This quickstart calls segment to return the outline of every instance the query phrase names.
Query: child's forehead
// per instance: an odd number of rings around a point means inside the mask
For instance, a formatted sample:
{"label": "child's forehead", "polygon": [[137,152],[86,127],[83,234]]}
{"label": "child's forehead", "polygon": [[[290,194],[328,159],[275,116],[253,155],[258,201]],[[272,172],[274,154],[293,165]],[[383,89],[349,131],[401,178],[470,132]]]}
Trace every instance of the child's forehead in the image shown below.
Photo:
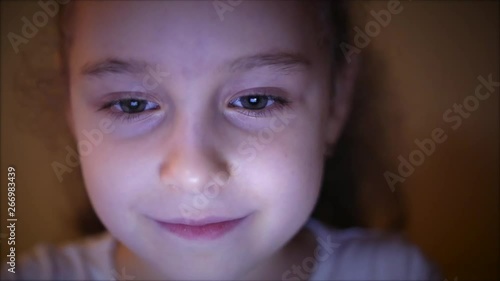
{"label": "child's forehead", "polygon": [[307,25],[311,19],[311,15],[317,15],[313,12],[311,1],[284,1],[280,0],[252,1],[184,1],[80,1],[75,4],[78,17],[77,21],[81,23],[98,25],[102,28],[106,28],[108,23],[114,23],[125,26],[152,24],[152,29],[165,29],[169,27],[177,28],[181,32],[189,31],[189,27],[204,27],[200,31],[208,29],[220,29],[224,27],[239,27],[241,32],[249,31],[251,27],[259,28],[263,31],[275,29],[285,25],[290,29],[297,29],[297,27]]}
{"label": "child's forehead", "polygon": [[83,62],[85,54],[102,58],[109,57],[139,57],[144,60],[153,61],[158,60],[159,53],[168,59],[170,64],[187,64],[186,58],[201,67],[214,61],[226,61],[236,58],[261,53],[274,53],[281,52],[303,54],[314,53],[316,39],[314,25],[309,23],[309,14],[303,10],[303,3],[292,1],[246,1],[222,11],[211,1],[83,1],[78,4],[74,33],[74,46]]}

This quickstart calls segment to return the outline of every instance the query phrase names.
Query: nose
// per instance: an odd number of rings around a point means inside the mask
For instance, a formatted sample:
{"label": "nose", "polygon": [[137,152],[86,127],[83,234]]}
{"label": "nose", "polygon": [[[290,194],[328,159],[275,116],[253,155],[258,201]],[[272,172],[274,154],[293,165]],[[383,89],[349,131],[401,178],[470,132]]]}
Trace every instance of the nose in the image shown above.
{"label": "nose", "polygon": [[160,167],[160,179],[164,185],[178,192],[187,192],[193,194],[197,194],[210,185],[213,178],[222,173],[226,175],[230,175],[230,169],[227,161],[224,159],[223,154],[217,144],[215,133],[207,126],[203,126],[200,124],[191,126],[185,125],[179,127],[173,132],[175,139],[166,152]]}

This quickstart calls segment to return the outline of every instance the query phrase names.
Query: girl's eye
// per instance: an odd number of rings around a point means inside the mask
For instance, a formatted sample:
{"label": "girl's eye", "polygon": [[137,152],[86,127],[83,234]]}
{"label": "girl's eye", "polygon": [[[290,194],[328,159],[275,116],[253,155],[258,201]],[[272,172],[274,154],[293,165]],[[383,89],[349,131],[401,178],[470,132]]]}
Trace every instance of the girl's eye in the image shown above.
{"label": "girl's eye", "polygon": [[132,114],[140,113],[146,110],[150,110],[157,109],[158,105],[152,102],[146,100],[134,99],[124,99],[122,100],[116,101],[114,105],[113,105],[115,110],[116,109],[125,113]]}
{"label": "girl's eye", "polygon": [[145,119],[151,116],[150,112],[151,113],[156,110],[160,109],[160,105],[154,102],[145,99],[137,98],[125,98],[121,99],[117,99],[107,103],[98,110],[100,111],[104,111],[119,121],[137,121]]}
{"label": "girl's eye", "polygon": [[236,107],[240,107],[249,110],[261,110],[267,107],[272,105],[275,101],[272,97],[268,96],[256,95],[249,95],[251,96],[246,96],[238,98],[232,102],[231,103],[232,106]]}
{"label": "girl's eye", "polygon": [[229,107],[235,108],[243,114],[253,117],[258,117],[265,116],[270,113],[274,110],[279,110],[286,106],[291,102],[283,98],[276,96],[264,94],[252,94],[250,95],[242,96],[237,98],[233,100],[229,103]]}
{"label": "girl's eye", "polygon": [[121,112],[129,114],[136,114],[144,112],[144,111],[158,109],[159,105],[153,102],[145,100],[137,99],[123,99],[121,100],[113,101],[108,107],[112,109],[113,111],[117,112]]}

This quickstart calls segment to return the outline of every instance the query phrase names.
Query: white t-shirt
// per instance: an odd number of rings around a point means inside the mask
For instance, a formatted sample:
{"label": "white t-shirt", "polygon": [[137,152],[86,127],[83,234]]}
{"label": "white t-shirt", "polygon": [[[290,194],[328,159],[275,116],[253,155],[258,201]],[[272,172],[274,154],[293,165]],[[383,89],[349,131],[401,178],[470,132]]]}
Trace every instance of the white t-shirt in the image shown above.
{"label": "white t-shirt", "polygon": [[[311,272],[310,280],[442,280],[436,267],[427,261],[418,248],[404,241],[401,237],[359,228],[353,228],[345,230],[338,230],[329,228],[315,220],[310,220],[306,225],[313,233],[317,239],[318,248],[313,257],[305,258],[302,264],[294,265],[290,270],[283,273],[282,280],[301,280],[305,272]],[[16,264],[15,273],[7,272],[8,266],[2,265],[1,280],[137,280],[134,276],[128,275],[125,269],[113,269],[113,254],[117,241],[108,232],[63,246],[40,245],[35,248],[33,252],[22,257]],[[318,266],[311,268],[315,261]]]}

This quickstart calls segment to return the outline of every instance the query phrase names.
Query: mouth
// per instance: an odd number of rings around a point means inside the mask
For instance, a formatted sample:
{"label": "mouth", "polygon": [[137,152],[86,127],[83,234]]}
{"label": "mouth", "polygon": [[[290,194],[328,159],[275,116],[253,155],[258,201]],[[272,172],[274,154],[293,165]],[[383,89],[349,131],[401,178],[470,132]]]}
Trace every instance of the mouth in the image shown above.
{"label": "mouth", "polygon": [[247,216],[239,218],[220,218],[212,217],[201,220],[193,221],[178,220],[164,221],[155,220],[162,228],[179,237],[190,240],[213,240],[221,237],[235,229]]}

